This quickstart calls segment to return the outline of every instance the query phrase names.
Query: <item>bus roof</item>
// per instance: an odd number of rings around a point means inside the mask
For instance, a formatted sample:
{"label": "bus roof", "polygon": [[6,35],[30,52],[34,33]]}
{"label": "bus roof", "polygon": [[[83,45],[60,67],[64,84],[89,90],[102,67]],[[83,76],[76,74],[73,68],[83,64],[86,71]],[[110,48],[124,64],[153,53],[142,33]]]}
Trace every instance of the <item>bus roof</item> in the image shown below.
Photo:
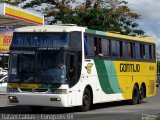
{"label": "bus roof", "polygon": [[49,25],[35,26],[31,26],[19,28],[14,31],[16,32],[65,32],[80,31],[85,31],[85,27],[78,27],[77,25],[73,24],[63,24],[59,25]]}
{"label": "bus roof", "polygon": [[61,24],[59,25],[50,25],[34,26],[29,26],[16,29],[15,32],[65,32],[80,31],[91,34],[96,35],[106,36],[111,37],[124,39],[129,40],[139,41],[151,43],[155,43],[155,40],[149,37],[137,37],[125,35],[120,34],[116,33],[108,32],[100,31],[88,29],[85,27],[81,27],[74,24]]}
{"label": "bus roof", "polygon": [[147,37],[143,37],[137,36],[139,37],[135,36],[137,37],[133,36],[124,35],[117,33],[107,32],[94,30],[88,29],[86,29],[85,32],[91,34],[99,35],[111,37],[124,39],[129,40],[139,41],[151,43],[155,43],[155,40],[153,38]]}
{"label": "bus roof", "polygon": [[130,40],[140,41],[144,42],[155,43],[155,40],[154,39],[150,37],[146,37],[134,36],[129,36],[120,34],[107,32],[107,36],[118,38],[120,38]]}

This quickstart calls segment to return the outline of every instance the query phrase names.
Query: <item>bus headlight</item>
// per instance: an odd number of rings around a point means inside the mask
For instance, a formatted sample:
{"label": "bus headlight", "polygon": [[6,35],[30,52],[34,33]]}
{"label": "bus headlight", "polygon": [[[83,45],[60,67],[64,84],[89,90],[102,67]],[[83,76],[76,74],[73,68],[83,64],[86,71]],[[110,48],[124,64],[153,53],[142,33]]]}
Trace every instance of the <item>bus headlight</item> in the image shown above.
{"label": "bus headlight", "polygon": [[50,92],[54,94],[66,94],[67,93],[67,89],[50,89]]}
{"label": "bus headlight", "polygon": [[18,98],[15,96],[8,96],[8,99],[10,103],[19,103]]}
{"label": "bus headlight", "polygon": [[7,87],[7,92],[9,93],[14,92],[18,92],[18,89],[17,88],[13,88]]}

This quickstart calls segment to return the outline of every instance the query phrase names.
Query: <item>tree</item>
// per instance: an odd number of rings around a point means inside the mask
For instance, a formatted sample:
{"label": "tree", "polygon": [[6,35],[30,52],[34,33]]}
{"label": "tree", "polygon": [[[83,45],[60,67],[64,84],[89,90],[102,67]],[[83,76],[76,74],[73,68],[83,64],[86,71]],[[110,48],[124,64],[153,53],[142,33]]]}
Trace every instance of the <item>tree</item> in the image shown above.
{"label": "tree", "polygon": [[0,0],[0,2],[6,3],[9,4],[16,6],[18,6],[18,4],[21,4],[19,3],[26,1],[24,0]]}
{"label": "tree", "polygon": [[[78,19],[80,20],[80,24],[85,25],[83,26],[88,26],[88,28],[101,30],[108,31],[116,31],[121,33],[124,34],[136,36],[137,35],[142,35],[145,33],[141,30],[137,29],[138,25],[135,21],[135,20],[140,18],[140,15],[139,15],[128,8],[127,3],[128,5],[128,3],[124,1],[112,0],[95,0],[93,5],[93,0],[86,0],[86,1],[85,5],[81,5],[80,7],[76,8],[79,13]],[[82,20],[83,22],[83,23],[81,22]]]}
{"label": "tree", "polygon": [[[80,26],[86,26],[91,29],[94,29],[104,31],[112,31],[119,32],[123,34],[135,36],[138,35],[144,35],[144,31],[136,28],[140,25],[135,20],[140,19],[140,15],[134,12],[127,6],[128,4],[127,2],[120,0],[86,0],[83,2],[77,4],[76,2],[78,1],[74,0],[33,0],[30,2],[28,2],[24,5],[21,6],[24,8],[28,8],[33,9],[37,11],[41,11],[45,16],[47,22],[48,20],[48,24],[54,24],[58,22],[56,21],[63,21],[61,22],[65,24],[68,23],[76,24]],[[40,7],[41,5],[41,9],[39,9]]]}

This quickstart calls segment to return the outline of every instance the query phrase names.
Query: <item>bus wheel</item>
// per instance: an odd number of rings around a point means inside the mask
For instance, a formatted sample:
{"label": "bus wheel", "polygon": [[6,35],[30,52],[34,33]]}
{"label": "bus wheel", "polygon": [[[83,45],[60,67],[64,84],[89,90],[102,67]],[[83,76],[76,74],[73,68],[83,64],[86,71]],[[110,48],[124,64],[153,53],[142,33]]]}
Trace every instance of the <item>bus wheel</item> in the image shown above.
{"label": "bus wheel", "polygon": [[91,94],[89,90],[89,89],[86,88],[83,94],[83,99],[81,109],[82,112],[88,111],[90,109],[92,101],[91,102],[92,98],[91,100]]}
{"label": "bus wheel", "polygon": [[139,92],[139,95],[138,104],[141,104],[143,102],[144,94],[144,89],[142,85]]}
{"label": "bus wheel", "polygon": [[133,89],[132,98],[131,103],[134,105],[138,103],[139,95],[139,91],[137,86],[135,85]]}
{"label": "bus wheel", "polygon": [[38,113],[42,111],[44,107],[42,106],[30,106],[30,109],[34,112]]}

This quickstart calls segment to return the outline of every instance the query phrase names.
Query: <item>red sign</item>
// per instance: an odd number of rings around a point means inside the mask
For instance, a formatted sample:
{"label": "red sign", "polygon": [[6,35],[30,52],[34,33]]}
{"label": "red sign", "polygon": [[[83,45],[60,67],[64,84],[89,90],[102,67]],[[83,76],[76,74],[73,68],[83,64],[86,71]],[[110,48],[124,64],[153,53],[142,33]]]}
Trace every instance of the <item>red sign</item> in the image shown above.
{"label": "red sign", "polygon": [[6,46],[10,45],[12,38],[12,36],[3,36],[3,46]]}

